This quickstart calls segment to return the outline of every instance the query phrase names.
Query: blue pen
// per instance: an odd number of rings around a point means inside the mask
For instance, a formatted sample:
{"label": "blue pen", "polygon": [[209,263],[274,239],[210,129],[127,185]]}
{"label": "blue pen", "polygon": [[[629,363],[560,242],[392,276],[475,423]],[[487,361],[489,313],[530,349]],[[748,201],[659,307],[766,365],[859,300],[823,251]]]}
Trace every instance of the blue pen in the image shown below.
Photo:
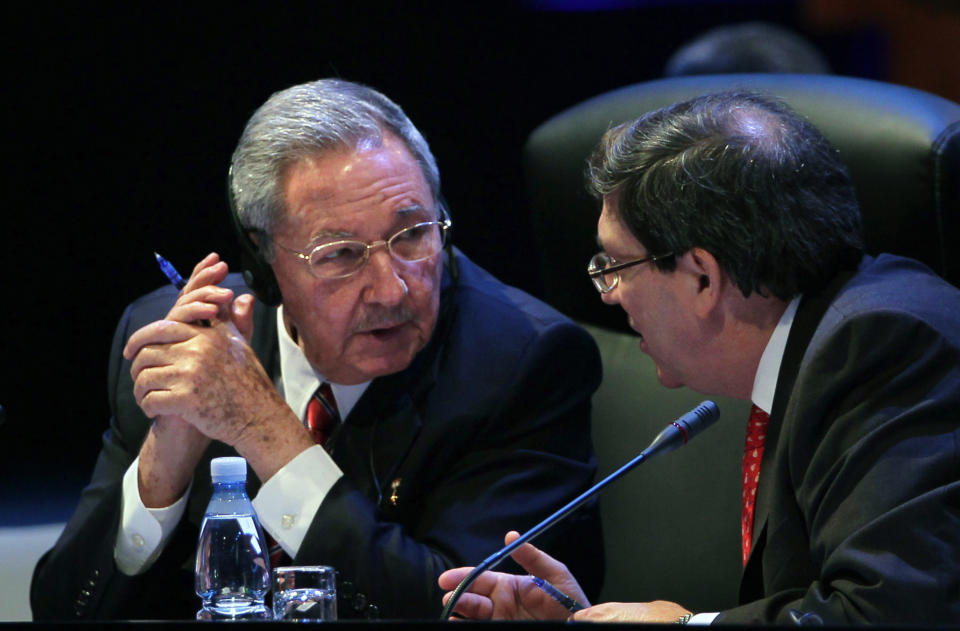
{"label": "blue pen", "polygon": [[178,290],[182,290],[186,284],[186,282],[170,262],[156,252],[154,252],[155,258],[161,270],[168,279]]}
{"label": "blue pen", "polygon": [[546,593],[565,608],[572,613],[584,609],[584,606],[573,598],[558,589],[550,583],[539,577],[531,576],[531,580],[535,585]]}
{"label": "blue pen", "polygon": [[[159,265],[161,270],[175,288],[182,290],[187,283],[170,262],[156,252],[154,252],[156,260]],[[212,326],[209,320],[204,319],[197,321],[197,324],[204,327]]]}

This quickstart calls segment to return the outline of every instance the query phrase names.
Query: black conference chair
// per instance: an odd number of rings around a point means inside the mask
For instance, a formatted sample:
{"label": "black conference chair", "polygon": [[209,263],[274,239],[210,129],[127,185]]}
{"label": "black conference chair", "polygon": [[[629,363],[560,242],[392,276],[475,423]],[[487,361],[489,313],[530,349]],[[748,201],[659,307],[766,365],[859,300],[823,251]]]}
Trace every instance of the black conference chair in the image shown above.
{"label": "black conference chair", "polygon": [[[898,253],[922,260],[955,285],[960,281],[960,251],[955,246],[960,236],[960,105],[922,91],[879,82],[835,76],[742,74],[681,77],[644,82],[601,95],[558,114],[532,132],[525,148],[524,168],[547,301],[588,327],[599,343],[604,363],[604,381],[594,400],[594,438],[603,475],[639,452],[664,425],[703,398],[687,390],[667,390],[658,384],[651,362],[640,353],[621,309],[604,306],[585,274],[587,260],[596,252],[595,234],[600,205],[585,192],[583,173],[587,156],[607,128],[660,107],[706,93],[741,87],[777,95],[817,126],[839,150],[852,175],[862,207],[868,251]],[[663,598],[677,601],[697,611],[715,611],[735,604],[739,577],[740,458],[749,403],[715,398],[722,411],[720,423],[681,451],[652,460],[603,492],[601,497],[608,568],[602,600],[636,601]]]}

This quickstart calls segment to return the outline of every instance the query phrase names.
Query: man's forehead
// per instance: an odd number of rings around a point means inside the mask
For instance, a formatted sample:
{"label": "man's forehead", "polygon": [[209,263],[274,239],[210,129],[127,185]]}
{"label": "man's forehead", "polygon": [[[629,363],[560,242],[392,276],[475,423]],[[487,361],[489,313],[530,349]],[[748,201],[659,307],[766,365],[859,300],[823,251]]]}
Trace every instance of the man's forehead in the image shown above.
{"label": "man's forehead", "polygon": [[646,249],[633,235],[619,217],[610,208],[605,197],[603,210],[598,223],[596,241],[600,249],[617,258],[621,258],[626,256],[637,257],[646,255]]}
{"label": "man's forehead", "polygon": [[597,225],[597,229],[596,242],[602,247],[607,247],[611,246],[613,242],[619,240],[618,236],[620,225],[619,219],[611,207],[607,199],[608,198],[604,198],[603,207]]}
{"label": "man's forehead", "polygon": [[289,210],[295,212],[303,207],[349,206],[358,204],[383,203],[396,206],[398,210],[413,210],[434,205],[433,195],[416,160],[399,140],[374,147],[358,148],[343,146],[319,153],[304,156],[288,165],[283,175],[283,191]]}
{"label": "man's forehead", "polygon": [[375,164],[384,167],[405,170],[413,170],[423,175],[421,166],[404,141],[393,133],[383,130],[380,135],[365,137],[352,141],[345,141],[304,153],[290,160],[284,167],[284,173],[288,178],[291,173],[298,170],[317,171],[326,175],[336,182],[340,176],[344,176],[364,165],[370,166]]}

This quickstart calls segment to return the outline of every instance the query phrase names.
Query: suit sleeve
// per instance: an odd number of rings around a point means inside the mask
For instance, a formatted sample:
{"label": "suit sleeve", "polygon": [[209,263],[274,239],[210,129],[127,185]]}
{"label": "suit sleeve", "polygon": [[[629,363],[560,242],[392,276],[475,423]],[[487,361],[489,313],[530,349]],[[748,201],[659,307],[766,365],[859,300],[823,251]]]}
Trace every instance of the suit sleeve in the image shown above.
{"label": "suit sleeve", "polygon": [[[128,370],[130,365],[122,359],[121,351],[129,334],[142,324],[132,315],[134,310],[129,306],[121,319],[113,339],[108,370],[108,393],[112,415],[90,482],[82,492],[78,505],[57,542],[39,561],[34,571],[30,590],[31,606],[35,620],[48,620],[164,617],[159,611],[176,611],[175,603],[184,602],[188,594],[181,593],[170,580],[171,560],[162,558],[150,571],[139,577],[128,577],[116,568],[113,557],[120,518],[122,476],[137,454],[149,425],[134,401]],[[182,546],[182,540],[175,535],[167,548]],[[152,608],[150,600],[162,598],[165,602],[157,609]],[[187,593],[192,584],[188,575],[184,584]]]}
{"label": "suit sleeve", "polygon": [[[954,330],[945,335],[912,316],[888,312],[847,320],[818,347],[821,351],[805,362],[793,393],[778,452],[785,455],[775,476],[792,481],[792,497],[785,499],[795,513],[783,512],[779,523],[769,522],[763,568],[765,586],[782,586],[761,600],[721,613],[717,623],[789,622],[789,610],[815,613],[827,623],[885,623],[936,624],[960,619],[960,399],[960,355]],[[789,551],[775,542],[788,538],[806,542],[806,548]],[[790,587],[782,574],[807,575],[807,584]]]}
{"label": "suit sleeve", "polygon": [[[396,478],[402,480],[398,507],[391,507],[389,498],[377,505],[345,475],[325,498],[296,559],[297,563],[322,562],[337,567],[357,610],[373,602],[383,617],[431,618],[440,615],[442,593],[436,583],[437,575],[451,567],[476,564],[503,546],[503,536],[510,529],[525,531],[588,487],[596,470],[589,430],[589,400],[601,377],[599,355],[591,338],[579,326],[557,321],[508,358],[489,356],[483,347],[441,367],[457,383],[470,374],[482,381],[473,387],[484,392],[476,396],[453,392],[443,380],[434,390],[435,397],[453,396],[444,406],[449,410],[443,423],[426,423]],[[573,569],[590,592],[598,592],[603,568],[599,523],[594,505],[581,510],[536,542]],[[486,388],[492,381],[478,374],[494,370],[507,386]]]}

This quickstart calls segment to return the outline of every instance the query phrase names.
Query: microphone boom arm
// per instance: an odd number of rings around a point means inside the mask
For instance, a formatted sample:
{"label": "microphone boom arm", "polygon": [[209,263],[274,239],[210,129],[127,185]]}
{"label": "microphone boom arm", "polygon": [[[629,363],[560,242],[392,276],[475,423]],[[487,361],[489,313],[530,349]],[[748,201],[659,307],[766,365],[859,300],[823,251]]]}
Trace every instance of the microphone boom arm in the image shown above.
{"label": "microphone boom arm", "polygon": [[441,614],[441,619],[445,620],[449,618],[459,598],[480,574],[497,566],[514,550],[544,532],[578,508],[599,491],[637,466],[650,456],[671,451],[685,444],[702,430],[711,425],[719,418],[719,409],[713,401],[703,401],[700,405],[667,426],[642,452],[522,535],[517,539],[481,562],[465,577],[452,593]]}

